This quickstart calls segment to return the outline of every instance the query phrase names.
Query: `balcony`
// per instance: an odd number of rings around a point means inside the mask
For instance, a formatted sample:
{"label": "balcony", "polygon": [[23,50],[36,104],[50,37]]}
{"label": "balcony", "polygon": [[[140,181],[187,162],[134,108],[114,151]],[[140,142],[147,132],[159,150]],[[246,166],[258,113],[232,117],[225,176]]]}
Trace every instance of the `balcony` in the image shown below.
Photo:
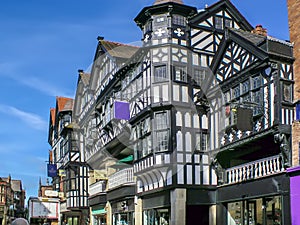
{"label": "balcony", "polygon": [[128,185],[134,185],[135,183],[133,172],[133,168],[127,168],[122,170],[121,170],[117,172],[110,176],[109,175],[108,184],[108,188],[109,190],[114,189],[121,186]]}
{"label": "balcony", "polygon": [[151,155],[144,158],[135,163],[134,168],[134,172],[137,173],[143,172],[145,170],[154,166],[161,166],[172,163],[171,162],[171,154],[168,152],[163,152],[159,153],[155,153],[155,155]]}
{"label": "balcony", "polygon": [[243,164],[239,166],[229,168],[229,169],[225,170],[225,175],[226,179],[225,184],[232,184],[239,183],[250,180],[261,178],[272,175],[280,173],[284,171],[285,171],[282,160],[278,155],[255,161],[251,162],[252,163]]}
{"label": "balcony", "polygon": [[92,196],[97,194],[102,193],[106,191],[106,185],[107,181],[105,180],[101,180],[97,182],[90,185],[89,186],[89,196]]}

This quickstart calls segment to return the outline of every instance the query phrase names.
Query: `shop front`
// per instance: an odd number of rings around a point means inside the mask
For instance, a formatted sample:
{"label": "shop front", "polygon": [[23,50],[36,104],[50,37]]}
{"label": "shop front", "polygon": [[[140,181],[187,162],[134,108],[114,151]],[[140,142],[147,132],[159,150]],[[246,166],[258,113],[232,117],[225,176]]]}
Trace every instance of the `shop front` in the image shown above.
{"label": "shop front", "polygon": [[134,211],[134,200],[132,199],[124,199],[124,200],[112,203],[112,220],[113,220],[112,224],[115,225],[134,225],[135,216]]}
{"label": "shop front", "polygon": [[157,209],[152,209],[144,210],[143,215],[144,221],[143,219],[143,224],[146,225],[169,225],[170,223],[170,209],[168,208],[161,208]]}
{"label": "shop front", "polygon": [[260,225],[264,224],[271,225],[281,225],[283,220],[282,211],[283,213],[283,207],[282,198],[279,194],[279,196],[272,196],[260,198],[241,201],[232,202],[227,204],[227,224],[229,225],[256,224],[254,225],[260,224]]}
{"label": "shop front", "polygon": [[170,193],[169,191],[161,191],[163,192],[159,192],[152,194],[143,196],[143,225],[170,225],[171,215]]}
{"label": "shop front", "polygon": [[284,174],[273,176],[265,178],[233,185],[220,187],[218,191],[218,209],[217,224],[224,224],[224,221],[227,221],[226,225],[276,225],[291,224],[290,210],[289,183],[289,178]]}
{"label": "shop front", "polygon": [[105,208],[105,207],[101,206],[103,207],[101,207],[97,209],[93,208],[92,211],[92,223],[90,224],[95,225],[106,225],[107,223],[107,212]]}

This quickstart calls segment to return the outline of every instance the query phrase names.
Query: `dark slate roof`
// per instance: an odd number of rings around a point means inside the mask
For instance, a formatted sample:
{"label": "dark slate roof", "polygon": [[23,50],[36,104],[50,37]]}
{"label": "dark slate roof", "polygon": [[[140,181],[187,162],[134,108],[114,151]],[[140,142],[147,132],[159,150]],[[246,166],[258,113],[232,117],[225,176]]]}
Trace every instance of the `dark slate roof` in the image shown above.
{"label": "dark slate roof", "polygon": [[128,45],[116,42],[101,40],[101,44],[111,56],[118,58],[122,58],[127,59],[131,58],[137,51],[139,48],[140,47],[129,45]]}
{"label": "dark slate roof", "polygon": [[241,30],[234,29],[230,29],[232,32],[238,35],[243,38],[267,53],[272,55],[275,56],[283,56],[287,57],[291,59],[293,58],[293,44],[287,41],[282,40],[269,36],[265,36],[245,31]]}
{"label": "dark slate roof", "polygon": [[84,85],[88,85],[90,80],[91,75],[88,73],[80,73],[79,76],[80,76],[82,81]]}
{"label": "dark slate roof", "polygon": [[260,44],[267,39],[267,37],[262,35],[256,34],[246,31],[239,29],[230,29],[230,30],[246,39],[247,40],[251,42],[256,45],[259,45]]}

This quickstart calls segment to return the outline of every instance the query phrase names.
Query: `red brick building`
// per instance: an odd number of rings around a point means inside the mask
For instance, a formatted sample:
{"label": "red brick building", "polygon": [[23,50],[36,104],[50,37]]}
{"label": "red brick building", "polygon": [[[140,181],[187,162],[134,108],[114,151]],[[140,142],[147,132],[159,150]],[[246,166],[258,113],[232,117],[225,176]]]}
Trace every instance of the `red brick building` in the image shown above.
{"label": "red brick building", "polygon": [[5,225],[9,223],[15,218],[20,217],[24,217],[25,215],[25,198],[26,198],[25,194],[25,190],[23,190],[21,180],[12,180],[10,174],[7,178],[1,177],[0,178],[0,225]]}
{"label": "red brick building", "polygon": [[[288,8],[289,29],[290,33],[290,40],[294,45],[294,55],[295,59],[294,66],[294,82],[295,80],[294,89],[294,100],[299,102],[300,98],[300,76],[298,75],[300,72],[300,41],[299,39],[300,31],[299,27],[300,23],[299,15],[300,17],[300,11],[298,10],[300,6],[300,2],[296,0],[287,0]],[[300,159],[299,154],[300,132],[300,125],[299,120],[296,120],[293,125],[293,138],[292,142],[293,150],[293,164],[294,166],[299,165],[299,161]]]}

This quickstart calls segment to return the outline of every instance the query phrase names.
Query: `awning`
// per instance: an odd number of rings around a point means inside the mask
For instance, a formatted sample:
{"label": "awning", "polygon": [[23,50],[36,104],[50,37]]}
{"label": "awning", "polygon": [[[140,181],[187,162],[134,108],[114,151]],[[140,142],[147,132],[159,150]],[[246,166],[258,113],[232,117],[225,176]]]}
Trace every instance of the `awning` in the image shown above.
{"label": "awning", "polygon": [[134,161],[133,160],[133,155],[130,155],[118,161],[118,163],[126,163]]}
{"label": "awning", "polygon": [[97,215],[106,214],[107,212],[104,208],[103,209],[93,210],[92,211],[92,215]]}

